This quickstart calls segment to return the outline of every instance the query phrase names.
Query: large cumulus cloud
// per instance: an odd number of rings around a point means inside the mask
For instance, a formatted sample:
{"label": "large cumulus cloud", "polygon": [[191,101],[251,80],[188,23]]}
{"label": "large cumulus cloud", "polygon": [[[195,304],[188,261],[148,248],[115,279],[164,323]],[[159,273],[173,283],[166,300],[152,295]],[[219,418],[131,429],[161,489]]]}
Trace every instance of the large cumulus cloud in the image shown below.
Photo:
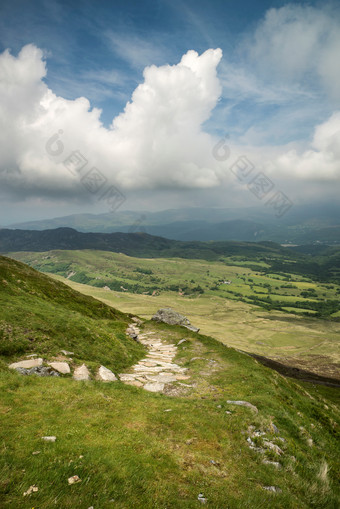
{"label": "large cumulus cloud", "polygon": [[[79,195],[84,192],[76,175],[71,175],[62,162],[71,151],[79,150],[89,162],[89,168],[94,165],[111,181],[125,189],[167,187],[207,187],[216,185],[218,181],[212,167],[214,161],[211,152],[212,138],[202,130],[202,125],[209,117],[220,96],[221,87],[215,70],[222,56],[221,50],[209,50],[199,56],[195,51],[188,51],[177,65],[151,66],[144,69],[144,82],[137,87],[124,111],[114,119],[109,129],[102,126],[100,119],[100,110],[91,108],[89,101],[82,97],[72,101],[56,96],[45,84],[46,67],[41,49],[29,44],[15,57],[7,51],[0,56],[0,108],[1,130],[0,176],[2,188],[18,194],[46,195],[55,196],[61,194]],[[46,150],[46,141],[58,131],[64,147],[62,154],[52,157]]]}

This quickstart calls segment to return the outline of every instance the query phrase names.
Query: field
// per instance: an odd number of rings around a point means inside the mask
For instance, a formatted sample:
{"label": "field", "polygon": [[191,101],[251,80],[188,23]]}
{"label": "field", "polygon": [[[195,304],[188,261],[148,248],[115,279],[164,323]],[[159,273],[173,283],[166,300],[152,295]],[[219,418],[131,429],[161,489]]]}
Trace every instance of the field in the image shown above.
{"label": "field", "polygon": [[[100,300],[122,311],[136,314],[149,319],[160,307],[172,307],[187,316],[195,326],[199,327],[202,333],[216,338],[225,344],[274,359],[283,363],[309,370],[324,376],[338,377],[340,361],[339,341],[340,323],[331,316],[313,316],[321,313],[309,308],[330,301],[339,303],[339,287],[335,284],[319,283],[303,277],[280,273],[262,273],[255,268],[246,267],[247,261],[241,262],[230,259],[214,262],[199,260],[167,259],[148,259],[134,258],[121,254],[97,251],[53,251],[46,253],[16,253],[11,255],[42,271],[49,272],[75,289]],[[278,302],[284,305],[274,309]]]}

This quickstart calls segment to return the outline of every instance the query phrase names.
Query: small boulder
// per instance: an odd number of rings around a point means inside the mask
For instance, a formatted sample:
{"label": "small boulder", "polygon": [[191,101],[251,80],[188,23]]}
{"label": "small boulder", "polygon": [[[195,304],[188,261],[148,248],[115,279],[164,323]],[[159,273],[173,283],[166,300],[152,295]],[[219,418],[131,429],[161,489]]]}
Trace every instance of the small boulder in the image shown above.
{"label": "small boulder", "polygon": [[85,364],[83,364],[79,367],[77,367],[74,371],[73,377],[74,379],[79,381],[84,380],[90,380],[90,374],[88,369]]}
{"label": "small boulder", "polygon": [[21,368],[28,369],[42,366],[43,362],[42,358],[33,359],[32,357],[32,359],[20,361],[15,363],[10,364],[8,368],[13,369]]}
{"label": "small boulder", "polygon": [[62,374],[68,374],[71,372],[70,369],[69,364],[66,362],[49,362],[48,365],[52,367],[55,370]]}
{"label": "small boulder", "polygon": [[161,308],[157,312],[151,319],[158,322],[163,322],[172,325],[178,325],[183,326],[190,330],[194,332],[198,332],[199,330],[198,328],[194,327],[186,317],[175,311],[171,308]]}
{"label": "small boulder", "polygon": [[106,382],[111,382],[119,380],[117,378],[112,371],[107,368],[101,365],[98,371],[98,376],[97,374],[98,380],[100,380]]}

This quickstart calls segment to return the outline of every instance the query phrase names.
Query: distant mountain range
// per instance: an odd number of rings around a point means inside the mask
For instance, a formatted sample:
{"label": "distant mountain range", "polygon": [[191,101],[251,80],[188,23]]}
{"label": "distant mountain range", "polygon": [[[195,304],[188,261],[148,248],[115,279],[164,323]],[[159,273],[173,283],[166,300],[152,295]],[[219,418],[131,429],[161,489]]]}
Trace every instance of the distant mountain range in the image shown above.
{"label": "distant mountain range", "polygon": [[[199,241],[178,241],[150,235],[145,233],[93,233],[79,232],[69,227],[41,231],[12,229],[0,229],[0,253],[23,252],[45,252],[53,250],[96,250],[117,252],[136,257],[155,258],[174,258],[214,260],[223,260],[227,257],[233,257],[240,261],[247,261],[251,268],[252,261],[259,262],[265,262],[267,268],[263,270],[278,272],[301,274],[325,281],[340,281],[340,246],[317,245],[286,247],[268,241],[256,242],[220,241],[203,242]],[[257,270],[261,270],[261,265],[257,266]]]}
{"label": "distant mountain range", "polygon": [[325,205],[294,206],[287,214],[280,218],[275,217],[273,210],[265,207],[239,209],[193,208],[172,209],[157,212],[119,211],[113,213],[97,214],[78,214],[51,219],[13,224],[7,227],[12,229],[43,230],[64,227],[73,228],[80,232],[109,233],[117,232],[128,233],[144,232],[153,235],[175,240],[196,241],[219,241],[228,240],[256,242],[261,241],[271,241],[284,244],[303,244],[316,243],[335,244],[340,243],[340,205],[323,204]]}

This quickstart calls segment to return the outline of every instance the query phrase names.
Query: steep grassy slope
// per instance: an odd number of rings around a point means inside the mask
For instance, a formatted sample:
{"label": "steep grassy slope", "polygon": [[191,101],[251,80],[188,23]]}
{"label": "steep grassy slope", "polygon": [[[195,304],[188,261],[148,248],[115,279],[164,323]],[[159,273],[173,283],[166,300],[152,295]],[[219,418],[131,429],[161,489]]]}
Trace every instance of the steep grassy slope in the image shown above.
{"label": "steep grassy slope", "polygon": [[[187,339],[178,346],[176,362],[187,369],[190,379],[169,385],[165,394],[155,394],[120,383],[77,382],[67,377],[47,378],[21,375],[8,369],[7,363],[24,352],[8,353],[9,344],[15,344],[16,330],[27,352],[49,354],[68,347],[70,337],[74,351],[81,351],[81,359],[97,364],[104,359],[112,367],[123,369],[140,356],[139,345],[125,339],[126,316],[81,295],[17,262],[1,258],[1,300],[0,315],[12,337],[1,337],[1,344],[7,346],[0,361],[0,388],[2,396],[0,407],[2,449],[0,459],[0,506],[12,509],[24,508],[99,509],[193,509],[200,506],[197,495],[202,494],[207,501],[205,506],[212,509],[309,508],[338,508],[340,501],[338,486],[339,458],[338,436],[339,400],[333,389],[318,388],[286,379],[247,356],[212,339],[175,326],[146,322],[141,329],[171,344]],[[257,406],[258,412],[231,404],[227,400],[245,400]],[[41,436],[56,435],[56,443],[42,442]],[[73,485],[68,485],[68,478],[77,474],[82,481]],[[263,452],[249,449],[249,436]],[[34,484],[39,490],[30,495],[22,496]],[[63,324],[72,323],[70,336]],[[279,468],[262,460],[279,462]],[[265,490],[272,485],[277,489],[275,493]],[[265,440],[278,447],[269,448]]]}
{"label": "steep grassy slope", "polygon": [[75,351],[74,363],[86,362],[91,364],[93,360],[115,370],[123,368],[144,354],[142,348],[131,339],[127,338],[125,331],[129,319],[127,315],[106,306],[93,298],[85,296],[19,262],[16,262],[5,257],[0,257],[0,354],[11,360],[15,356],[34,353],[43,356],[57,356],[61,349]]}

